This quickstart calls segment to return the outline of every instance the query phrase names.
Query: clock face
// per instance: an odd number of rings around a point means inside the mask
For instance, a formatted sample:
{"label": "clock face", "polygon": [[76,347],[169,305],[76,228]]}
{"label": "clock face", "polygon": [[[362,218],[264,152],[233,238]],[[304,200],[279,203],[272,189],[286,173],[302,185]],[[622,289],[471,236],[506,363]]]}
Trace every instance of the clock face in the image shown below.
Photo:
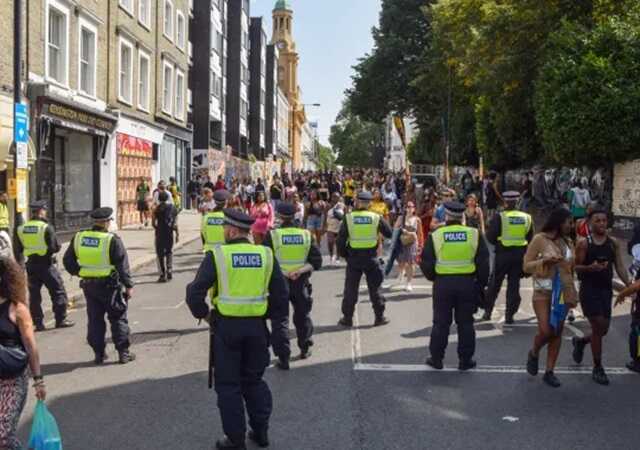
{"label": "clock face", "polygon": [[277,45],[280,50],[285,49],[287,45],[285,41],[279,41]]}

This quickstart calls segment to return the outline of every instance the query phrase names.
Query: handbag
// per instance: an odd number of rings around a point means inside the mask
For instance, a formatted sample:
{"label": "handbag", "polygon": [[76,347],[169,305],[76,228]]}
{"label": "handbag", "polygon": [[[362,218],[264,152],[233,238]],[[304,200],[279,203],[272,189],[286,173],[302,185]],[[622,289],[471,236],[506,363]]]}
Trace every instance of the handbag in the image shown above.
{"label": "handbag", "polygon": [[[416,241],[416,235],[413,233],[407,232],[403,230],[402,231],[400,237],[400,241],[402,245],[406,247],[409,246],[413,245]],[[406,222],[406,215],[403,215],[403,226]]]}
{"label": "handbag", "polygon": [[13,378],[21,374],[26,368],[28,364],[28,355],[24,348],[20,345],[16,346],[8,346],[0,343],[0,379],[4,379]]}

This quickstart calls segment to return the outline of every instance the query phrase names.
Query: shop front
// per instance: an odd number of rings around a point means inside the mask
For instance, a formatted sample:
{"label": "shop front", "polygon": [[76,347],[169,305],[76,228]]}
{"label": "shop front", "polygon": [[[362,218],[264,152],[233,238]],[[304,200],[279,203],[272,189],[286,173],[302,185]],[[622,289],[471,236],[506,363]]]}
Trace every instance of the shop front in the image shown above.
{"label": "shop front", "polygon": [[175,178],[178,187],[181,193],[178,206],[182,208],[182,205],[192,168],[191,149],[192,133],[172,126],[167,126],[159,152],[159,180],[165,181],[168,185],[171,178]]}
{"label": "shop front", "polygon": [[50,206],[49,211],[50,219],[58,231],[71,233],[91,225],[90,212],[101,205],[100,176],[100,168],[106,152],[109,141],[113,134],[117,121],[116,117],[100,111],[88,109],[82,105],[51,96],[38,96],[36,102],[35,123],[36,146],[38,150],[36,170],[31,172],[30,184],[36,188],[31,190],[31,200],[47,200]]}

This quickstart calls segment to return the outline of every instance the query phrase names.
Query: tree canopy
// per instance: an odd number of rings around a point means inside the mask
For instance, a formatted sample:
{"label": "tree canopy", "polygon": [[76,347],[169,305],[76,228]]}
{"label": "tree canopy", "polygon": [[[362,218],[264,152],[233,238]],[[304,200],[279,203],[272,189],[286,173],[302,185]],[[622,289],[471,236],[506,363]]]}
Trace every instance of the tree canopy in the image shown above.
{"label": "tree canopy", "polygon": [[363,120],[352,112],[350,104],[346,102],[337,118],[336,124],[332,126],[329,140],[334,152],[337,154],[336,164],[342,165],[348,167],[375,167],[377,164],[377,151],[381,146],[384,139],[384,126],[380,124]]}

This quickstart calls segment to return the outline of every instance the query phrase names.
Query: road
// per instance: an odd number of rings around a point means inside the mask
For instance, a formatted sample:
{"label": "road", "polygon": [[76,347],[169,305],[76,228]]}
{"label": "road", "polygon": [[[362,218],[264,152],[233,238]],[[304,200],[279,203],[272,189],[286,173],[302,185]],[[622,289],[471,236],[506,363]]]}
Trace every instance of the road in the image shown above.
{"label": "road", "polygon": [[[569,337],[588,328],[582,319],[566,332],[560,361],[562,388],[553,390],[523,371],[535,327],[529,300],[530,288],[523,288],[523,308],[514,327],[504,326],[498,310],[492,323],[478,323],[477,372],[458,373],[454,325],[445,363],[448,371],[436,373],[424,366],[432,316],[430,283],[422,278],[416,280],[414,293],[388,290],[388,314],[392,324],[373,329],[373,314],[366,297],[357,310],[357,326],[350,330],[337,326],[344,276],[343,266],[314,273],[314,297],[315,345],[312,359],[292,362],[292,371],[282,372],[270,367],[266,376],[275,396],[271,430],[272,450],[367,449],[567,449],[636,448],[640,435],[637,419],[640,378],[623,370],[627,357],[628,307],[617,311],[611,331],[605,342],[605,361],[613,384],[607,388],[594,384],[590,377],[590,351],[585,352],[585,369],[572,366]],[[156,285],[155,269],[149,265],[136,274],[137,285],[129,313],[137,362],[124,366],[112,363],[100,368],[92,365],[93,353],[85,343],[86,321],[84,309],[72,313],[78,324],[74,329],[49,331],[37,336],[49,393],[48,403],[61,428],[65,450],[105,450],[210,449],[222,432],[214,392],[207,390],[207,328],[193,320],[183,302],[185,289],[201,259],[196,243],[179,251],[176,257],[176,276],[171,284]],[[20,435],[26,440],[35,401],[31,394],[20,425]],[[117,357],[111,346],[111,361]]]}

